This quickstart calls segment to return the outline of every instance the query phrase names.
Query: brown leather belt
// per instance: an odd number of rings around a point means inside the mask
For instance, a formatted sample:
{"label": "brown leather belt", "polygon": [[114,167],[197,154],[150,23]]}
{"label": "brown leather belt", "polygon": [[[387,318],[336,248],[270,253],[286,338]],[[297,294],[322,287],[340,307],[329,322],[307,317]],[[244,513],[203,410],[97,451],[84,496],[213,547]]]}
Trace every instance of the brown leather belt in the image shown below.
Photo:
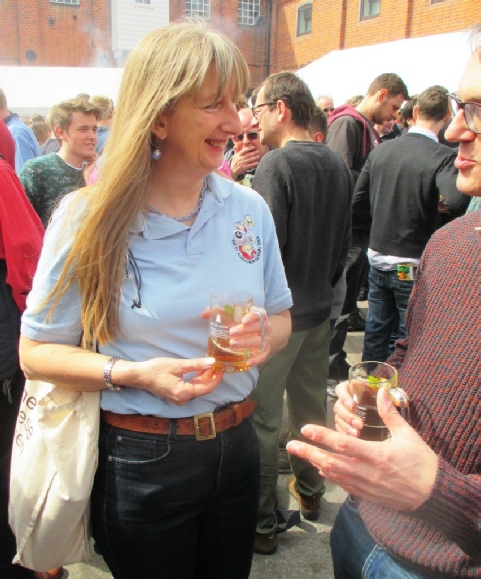
{"label": "brown leather belt", "polygon": [[170,434],[172,421],[176,423],[176,436],[195,436],[196,440],[200,441],[213,439],[219,433],[238,425],[246,418],[251,415],[256,405],[255,401],[246,399],[238,403],[233,403],[227,408],[216,413],[209,413],[201,414],[188,418],[169,419],[135,414],[131,415],[114,413],[109,411],[102,411],[101,417],[107,424],[131,431],[154,434],[166,435]]}

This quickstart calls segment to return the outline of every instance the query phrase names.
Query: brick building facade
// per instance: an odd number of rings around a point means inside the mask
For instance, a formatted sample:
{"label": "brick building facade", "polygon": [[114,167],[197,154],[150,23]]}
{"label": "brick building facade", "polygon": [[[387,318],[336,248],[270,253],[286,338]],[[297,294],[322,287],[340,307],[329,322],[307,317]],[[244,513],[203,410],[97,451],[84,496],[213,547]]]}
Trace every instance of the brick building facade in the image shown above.
{"label": "brick building facade", "polygon": [[[477,0],[313,0],[309,2],[301,0],[279,0],[273,5],[272,28],[276,33],[272,34],[271,49],[271,72],[282,70],[295,70],[332,51],[397,40],[465,30],[474,24],[481,21],[481,3]],[[306,33],[299,33],[299,14],[309,3],[311,7],[310,31]],[[374,8],[375,15],[362,18],[361,13],[364,5]]]}
{"label": "brick building facade", "polygon": [[79,4],[70,0],[55,2],[47,0],[0,0],[0,65],[71,66],[114,66],[111,44],[111,0],[79,0]]}
{"label": "brick building facade", "polygon": [[[0,65],[71,66],[121,66],[133,44],[113,47],[112,24],[113,13],[117,15],[119,5],[142,8],[121,25],[141,37],[147,28],[157,26],[152,15],[160,9],[171,22],[187,14],[189,9],[203,7],[212,27],[225,33],[236,42],[245,56],[251,70],[253,86],[257,85],[269,73],[284,70],[295,70],[331,51],[399,39],[463,30],[481,20],[481,3],[477,0],[314,0],[310,2],[303,0],[205,0],[201,3],[176,0],[0,0]],[[138,19],[143,18],[141,27]]]}

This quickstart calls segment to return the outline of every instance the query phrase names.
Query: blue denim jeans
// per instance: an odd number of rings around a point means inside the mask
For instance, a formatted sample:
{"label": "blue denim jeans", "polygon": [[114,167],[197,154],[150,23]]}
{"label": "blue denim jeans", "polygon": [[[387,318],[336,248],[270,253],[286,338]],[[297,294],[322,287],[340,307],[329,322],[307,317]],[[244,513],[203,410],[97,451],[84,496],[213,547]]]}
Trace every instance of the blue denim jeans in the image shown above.
{"label": "blue denim jeans", "polygon": [[368,532],[360,516],[355,504],[348,498],[340,508],[330,535],[331,554],[334,568],[335,579],[421,579],[425,576],[407,567],[395,560],[375,542]]}
{"label": "blue denim jeans", "polygon": [[362,357],[363,361],[385,361],[390,353],[390,347],[391,335],[397,331],[397,339],[406,338],[405,317],[407,307],[414,283],[413,281],[398,280],[396,270],[384,271],[371,267],[369,275],[368,312],[366,322],[363,353]]}
{"label": "blue denim jeans", "polygon": [[99,443],[100,458],[92,496],[93,537],[115,579],[152,578],[173,578],[246,579],[249,575],[253,553],[259,492],[259,456],[256,436],[251,418],[219,434],[213,440],[199,441],[189,436],[143,434],[114,427],[102,422]]}

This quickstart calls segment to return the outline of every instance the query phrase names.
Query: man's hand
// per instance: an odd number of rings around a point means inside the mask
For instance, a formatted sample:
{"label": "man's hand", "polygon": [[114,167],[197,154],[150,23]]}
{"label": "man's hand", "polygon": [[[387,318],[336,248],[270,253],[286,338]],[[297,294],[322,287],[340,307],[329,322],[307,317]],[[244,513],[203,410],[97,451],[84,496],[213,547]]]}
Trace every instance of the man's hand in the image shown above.
{"label": "man's hand", "polygon": [[254,169],[258,164],[260,160],[260,155],[257,149],[253,146],[245,146],[238,152],[233,155],[230,164],[231,172],[234,179],[236,179],[250,169]]}
{"label": "man's hand", "polygon": [[331,449],[332,453],[311,444],[295,441],[289,442],[287,446],[288,452],[307,460],[316,468],[322,476],[342,487],[346,491],[375,503],[401,511],[414,509],[428,498],[434,485],[438,467],[438,457],[434,452],[420,437],[400,415],[392,403],[386,390],[382,387],[378,394],[378,412],[391,433],[391,438],[383,442],[373,442],[363,441],[343,432],[339,433],[326,428],[310,424],[302,428],[302,433],[306,438]]}

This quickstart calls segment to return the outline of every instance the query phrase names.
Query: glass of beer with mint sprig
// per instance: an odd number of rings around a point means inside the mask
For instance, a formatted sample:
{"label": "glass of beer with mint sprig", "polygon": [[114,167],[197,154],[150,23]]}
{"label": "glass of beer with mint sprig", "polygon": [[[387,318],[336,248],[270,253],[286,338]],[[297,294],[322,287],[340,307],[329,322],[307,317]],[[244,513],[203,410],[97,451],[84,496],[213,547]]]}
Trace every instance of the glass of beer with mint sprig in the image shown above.
{"label": "glass of beer with mint sprig", "polygon": [[367,361],[352,366],[349,372],[349,380],[355,403],[355,412],[362,420],[364,425],[360,432],[360,439],[371,441],[383,441],[390,437],[390,432],[380,417],[377,408],[377,395],[380,388],[385,387],[389,392],[392,401],[405,419],[409,421],[409,399],[407,395],[398,385],[398,374],[395,368],[383,362]]}

